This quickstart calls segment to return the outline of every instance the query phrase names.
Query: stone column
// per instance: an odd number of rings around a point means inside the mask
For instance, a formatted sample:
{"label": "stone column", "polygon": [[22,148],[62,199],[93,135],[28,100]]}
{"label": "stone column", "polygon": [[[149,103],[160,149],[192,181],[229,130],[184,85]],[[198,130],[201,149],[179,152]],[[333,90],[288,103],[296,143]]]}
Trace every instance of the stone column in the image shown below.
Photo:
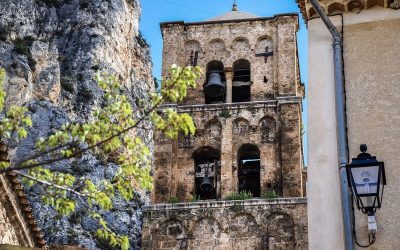
{"label": "stone column", "polygon": [[226,86],[226,103],[232,103],[232,89],[233,73],[232,68],[225,68]]}

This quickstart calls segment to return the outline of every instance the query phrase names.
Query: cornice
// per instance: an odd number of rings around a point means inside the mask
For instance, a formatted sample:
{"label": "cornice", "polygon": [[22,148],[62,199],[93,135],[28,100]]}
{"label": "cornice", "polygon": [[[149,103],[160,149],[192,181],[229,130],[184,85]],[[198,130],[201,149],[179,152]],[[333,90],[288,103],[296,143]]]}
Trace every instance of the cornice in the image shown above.
{"label": "cornice", "polygon": [[[364,10],[371,8],[375,6],[380,6],[384,8],[400,9],[400,0],[319,0],[322,7],[328,15],[332,15],[337,14],[348,12],[358,13]],[[318,16],[318,15],[308,0],[295,0],[302,14],[303,18],[306,22],[310,19]]]}

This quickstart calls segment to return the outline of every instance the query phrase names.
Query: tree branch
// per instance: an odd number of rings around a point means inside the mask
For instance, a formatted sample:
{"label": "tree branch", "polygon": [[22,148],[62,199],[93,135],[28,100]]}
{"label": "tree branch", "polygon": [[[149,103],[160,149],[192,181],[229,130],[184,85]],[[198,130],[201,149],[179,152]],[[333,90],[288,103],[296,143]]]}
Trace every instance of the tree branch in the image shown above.
{"label": "tree branch", "polygon": [[114,138],[119,136],[135,128],[151,114],[161,103],[161,101],[159,101],[151,108],[147,111],[145,113],[134,125],[127,128],[113,135],[106,139],[88,147],[77,151],[68,157],[64,156],[36,163],[23,166],[15,164],[13,164],[9,167],[1,169],[0,168],[0,173],[4,173],[10,171],[22,170],[47,165],[64,160],[70,159],[75,157],[91,149],[101,146],[101,145],[110,141]]}
{"label": "tree branch", "polygon": [[15,173],[28,179],[32,180],[36,182],[47,186],[54,187],[58,189],[67,191],[75,194],[79,196],[80,197],[93,197],[90,195],[81,193],[75,190],[68,187],[58,185],[32,176],[24,173],[20,171],[16,170]]}

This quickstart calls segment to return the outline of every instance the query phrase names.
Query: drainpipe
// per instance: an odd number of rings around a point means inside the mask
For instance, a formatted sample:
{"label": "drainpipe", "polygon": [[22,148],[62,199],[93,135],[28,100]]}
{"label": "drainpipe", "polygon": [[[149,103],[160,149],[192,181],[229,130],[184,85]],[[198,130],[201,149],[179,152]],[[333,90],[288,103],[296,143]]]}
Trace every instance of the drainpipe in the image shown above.
{"label": "drainpipe", "polygon": [[333,38],[334,63],[335,85],[336,112],[337,120],[338,151],[339,159],[339,168],[341,188],[341,200],[342,206],[345,246],[346,250],[353,250],[353,240],[351,218],[351,200],[348,186],[348,182],[346,168],[348,161],[346,121],[345,112],[345,103],[344,84],[342,52],[343,48],[342,39],[341,35],[337,28],[333,24],[322,8],[317,0],[310,0],[311,4],[319,15],[331,34]]}

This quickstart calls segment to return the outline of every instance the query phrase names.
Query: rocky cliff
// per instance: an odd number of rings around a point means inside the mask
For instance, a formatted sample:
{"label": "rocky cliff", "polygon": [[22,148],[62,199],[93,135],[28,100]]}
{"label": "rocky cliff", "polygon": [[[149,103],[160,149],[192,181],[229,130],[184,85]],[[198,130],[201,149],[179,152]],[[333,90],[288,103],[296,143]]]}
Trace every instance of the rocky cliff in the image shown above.
{"label": "rocky cliff", "polygon": [[[85,120],[90,109],[101,102],[102,93],[94,80],[97,70],[117,75],[125,87],[125,92],[135,106],[134,100],[147,98],[149,91],[153,89],[151,70],[152,66],[148,47],[139,32],[139,18],[141,10],[138,0],[0,0],[0,66],[6,69],[7,74],[5,87],[8,95],[7,104],[26,104],[29,108],[34,124],[29,137],[10,153],[12,158],[16,158],[30,151],[38,137],[45,137],[67,121],[79,122]],[[79,245],[92,249],[104,249],[108,248],[92,236],[97,225],[87,217],[84,208],[79,208],[77,213],[69,217],[58,217],[52,209],[42,204],[40,200],[41,188],[37,185],[28,190],[34,213],[50,244],[62,244]],[[147,202],[143,194],[137,201],[128,203],[122,200],[115,200],[115,209],[105,216],[111,227],[121,234],[129,235],[133,249],[139,248],[140,240],[141,217],[140,204]],[[93,179],[112,178],[116,167],[88,153],[76,162],[62,162],[52,167]],[[152,135],[148,133],[146,139],[150,147]]]}

